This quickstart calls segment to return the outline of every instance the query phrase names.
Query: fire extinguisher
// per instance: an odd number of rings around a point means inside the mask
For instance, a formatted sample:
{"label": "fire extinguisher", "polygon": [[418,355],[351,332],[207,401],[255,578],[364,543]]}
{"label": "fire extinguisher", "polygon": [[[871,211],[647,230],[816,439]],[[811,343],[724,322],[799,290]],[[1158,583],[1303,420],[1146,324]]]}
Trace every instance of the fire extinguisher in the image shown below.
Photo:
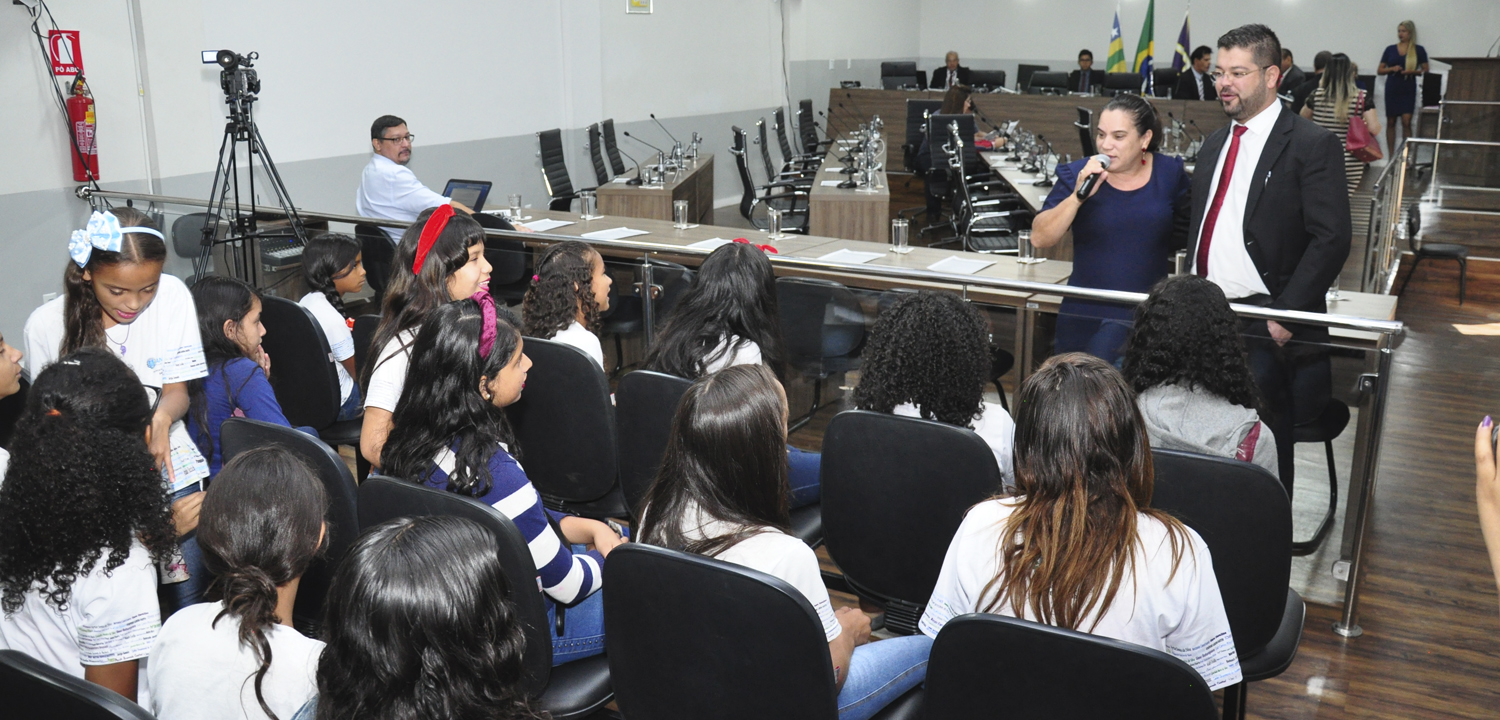
{"label": "fire extinguisher", "polygon": [[73,136],[74,147],[70,149],[75,181],[90,181],[99,179],[98,160],[96,141],[96,118],[94,101],[81,74],[72,85],[72,93],[66,103],[68,116]]}

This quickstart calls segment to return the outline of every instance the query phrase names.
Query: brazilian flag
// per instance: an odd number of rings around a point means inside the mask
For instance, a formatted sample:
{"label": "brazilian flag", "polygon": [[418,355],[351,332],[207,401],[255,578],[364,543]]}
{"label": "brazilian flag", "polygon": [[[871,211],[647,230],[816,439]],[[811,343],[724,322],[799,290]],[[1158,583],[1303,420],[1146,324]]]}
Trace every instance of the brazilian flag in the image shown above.
{"label": "brazilian flag", "polygon": [[1151,95],[1153,88],[1154,24],[1154,0],[1150,0],[1138,46],[1135,61],[1136,72],[1141,75],[1143,92]]}
{"label": "brazilian flag", "polygon": [[1123,42],[1119,16],[1119,11],[1117,7],[1111,32],[1106,67],[1107,72],[1113,73],[1120,72],[1129,72],[1123,48]]}

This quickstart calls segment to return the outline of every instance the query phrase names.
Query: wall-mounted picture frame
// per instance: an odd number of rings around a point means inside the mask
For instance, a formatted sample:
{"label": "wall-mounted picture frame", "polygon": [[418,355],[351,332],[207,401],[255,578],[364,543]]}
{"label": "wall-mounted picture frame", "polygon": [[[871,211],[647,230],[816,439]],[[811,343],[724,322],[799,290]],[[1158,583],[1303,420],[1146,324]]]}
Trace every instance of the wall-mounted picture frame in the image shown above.
{"label": "wall-mounted picture frame", "polygon": [[652,14],[653,10],[653,0],[626,0],[626,14]]}

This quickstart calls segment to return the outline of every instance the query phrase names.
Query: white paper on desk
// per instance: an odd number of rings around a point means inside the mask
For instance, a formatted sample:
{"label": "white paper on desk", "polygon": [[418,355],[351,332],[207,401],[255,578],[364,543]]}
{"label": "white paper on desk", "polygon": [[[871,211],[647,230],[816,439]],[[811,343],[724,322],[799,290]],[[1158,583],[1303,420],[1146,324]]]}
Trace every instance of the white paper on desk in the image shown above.
{"label": "white paper on desk", "polygon": [[828,173],[842,173],[843,167],[828,167],[823,170]]}
{"label": "white paper on desk", "polygon": [[568,221],[549,219],[539,219],[532,222],[523,224],[523,226],[535,232],[544,232],[561,227],[574,224],[572,221]]}
{"label": "white paper on desk", "polygon": [[840,185],[844,181],[838,180],[825,180],[820,182],[820,185],[824,187],[836,187]]}
{"label": "white paper on desk", "polygon": [[622,226],[622,227],[585,233],[580,237],[593,240],[617,240],[636,236],[650,234],[646,231],[632,229]]}
{"label": "white paper on desk", "polygon": [[616,183],[622,184],[626,183],[631,179],[623,176],[614,178],[611,182]]}
{"label": "white paper on desk", "polygon": [[712,251],[724,245],[733,244],[732,240],[715,237],[713,238],[689,244],[687,248],[706,250]]}
{"label": "white paper on desk", "polygon": [[957,256],[950,256],[928,266],[928,270],[960,274],[973,274],[995,263],[993,261],[977,259],[961,258]]}
{"label": "white paper on desk", "polygon": [[858,264],[868,263],[873,260],[884,257],[884,253],[858,251],[846,249],[841,249],[816,258],[821,261]]}

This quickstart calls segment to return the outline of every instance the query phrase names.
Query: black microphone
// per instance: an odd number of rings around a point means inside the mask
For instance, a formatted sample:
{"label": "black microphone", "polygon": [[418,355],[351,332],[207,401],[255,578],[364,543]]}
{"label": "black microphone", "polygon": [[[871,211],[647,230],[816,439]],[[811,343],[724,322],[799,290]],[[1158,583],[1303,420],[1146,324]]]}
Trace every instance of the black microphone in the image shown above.
{"label": "black microphone", "polygon": [[661,129],[667,134],[674,144],[681,144],[676,139],[655,116],[653,112],[649,116],[658,126]]}
{"label": "black microphone", "polygon": [[641,175],[641,164],[634,158],[622,149],[618,148],[617,149],[636,165],[636,177],[633,179],[627,180],[625,184],[631,186],[638,186],[644,184]]}
{"label": "black microphone", "polygon": [[659,148],[642,140],[626,131],[622,131],[622,135],[655,150],[662,155],[663,159],[665,158],[665,152]]}
{"label": "black microphone", "polygon": [[[1083,201],[1087,199],[1103,173],[1094,173],[1088,177],[1080,184],[1079,189],[1076,195],[1079,200]],[[1108,155],[1099,154],[1092,157],[1099,160],[1103,169],[1106,170],[1110,167],[1111,160]]]}
{"label": "black microphone", "polygon": [[[853,174],[857,171],[852,167],[853,159],[853,151],[855,144],[854,139],[850,136],[852,128],[846,123],[841,123],[844,127],[844,131],[840,133],[844,138],[847,143],[846,148],[846,154],[838,159],[846,166],[840,172],[844,174]],[[847,110],[842,103],[837,103],[837,107],[842,110]],[[830,128],[832,125],[833,119],[831,115],[829,116]],[[834,150],[831,146],[830,151]]]}
{"label": "black microphone", "polygon": [[971,108],[979,119],[983,121],[986,125],[990,126],[993,131],[1000,133],[1001,129],[979,110],[976,104],[971,104]]}
{"label": "black microphone", "polygon": [[1206,141],[1206,137],[1193,119],[1189,118],[1187,122],[1194,130],[1198,132],[1200,141]]}
{"label": "black microphone", "polygon": [[854,100],[850,92],[846,91],[845,94],[846,97],[854,107],[854,111],[858,117],[866,118],[870,118],[871,116],[866,115]]}

